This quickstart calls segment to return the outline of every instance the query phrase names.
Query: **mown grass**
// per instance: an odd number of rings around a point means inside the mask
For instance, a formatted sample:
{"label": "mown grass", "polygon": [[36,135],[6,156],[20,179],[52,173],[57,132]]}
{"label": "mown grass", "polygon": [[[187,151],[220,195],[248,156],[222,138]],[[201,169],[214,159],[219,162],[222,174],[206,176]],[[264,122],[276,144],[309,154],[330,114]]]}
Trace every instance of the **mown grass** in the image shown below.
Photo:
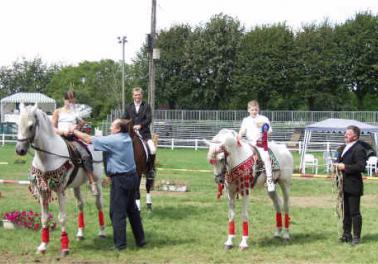
{"label": "mown grass", "polygon": [[[34,254],[40,240],[40,233],[23,229],[9,230],[0,228],[0,262],[19,263],[45,262],[50,263],[183,263],[376,263],[375,251],[378,245],[378,228],[375,224],[378,216],[376,191],[378,183],[372,180],[365,181],[365,194],[362,199],[363,229],[362,244],[356,248],[338,242],[338,223],[335,213],[335,198],[332,191],[332,181],[328,179],[312,179],[294,178],[292,183],[291,202],[291,241],[285,242],[273,238],[275,213],[264,189],[254,189],[251,196],[250,217],[250,233],[249,250],[241,251],[236,248],[229,251],[222,249],[227,235],[227,206],[226,197],[216,200],[216,186],[207,163],[205,150],[196,151],[187,149],[158,149],[158,169],[157,182],[163,180],[176,181],[189,185],[190,192],[185,193],[163,192],[153,192],[153,212],[149,214],[144,206],[142,210],[143,223],[148,243],[144,249],[136,249],[129,225],[127,231],[129,246],[127,250],[119,254],[112,250],[112,230],[108,216],[109,188],[105,188],[105,209],[108,237],[104,240],[97,239],[97,213],[89,190],[85,188],[84,193],[86,201],[86,239],[80,242],[75,240],[76,224],[76,214],[75,201],[71,191],[67,192],[68,233],[71,240],[71,255],[63,259],[59,259],[59,230],[52,232],[48,252],[43,256]],[[0,200],[0,214],[15,209],[28,209],[39,210],[39,205],[31,196],[26,186],[16,185],[0,185],[0,191],[3,196]],[[32,157],[28,156],[25,164],[15,164],[14,144],[0,148],[0,162],[6,161],[9,165],[0,165],[0,179],[25,179]],[[236,221],[237,245],[241,238],[241,220],[239,212]],[[55,218],[57,214],[57,203],[53,202],[50,206]],[[240,213],[240,203],[236,203]],[[188,169],[186,171],[171,169]]]}

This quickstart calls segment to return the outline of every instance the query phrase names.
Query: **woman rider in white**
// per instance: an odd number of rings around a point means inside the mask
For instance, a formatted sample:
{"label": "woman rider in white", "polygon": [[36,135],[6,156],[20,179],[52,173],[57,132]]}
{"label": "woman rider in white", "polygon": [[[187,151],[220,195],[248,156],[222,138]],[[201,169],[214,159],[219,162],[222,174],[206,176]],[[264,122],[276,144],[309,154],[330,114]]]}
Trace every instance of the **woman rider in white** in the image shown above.
{"label": "woman rider in white", "polygon": [[88,178],[91,187],[91,191],[93,195],[98,195],[97,185],[94,180],[93,173],[93,164],[91,155],[88,153],[87,149],[78,142],[77,141],[72,133],[72,127],[82,127],[85,123],[78,115],[75,109],[75,101],[76,103],[75,92],[72,90],[68,90],[64,95],[64,106],[55,110],[52,117],[52,122],[55,132],[59,135],[70,141],[74,142],[76,148],[80,154],[83,161],[84,170]]}
{"label": "woman rider in white", "polygon": [[266,172],[267,180],[267,186],[268,192],[275,192],[275,185],[272,178],[272,168],[270,159],[268,151],[265,151],[261,146],[257,146],[257,141],[262,138],[262,128],[265,123],[269,126],[268,134],[272,134],[272,129],[270,125],[270,122],[268,118],[264,116],[259,114],[259,110],[260,111],[258,102],[255,100],[253,100],[248,103],[248,111],[250,114],[250,116],[244,118],[242,122],[240,130],[238,136],[239,140],[244,134],[251,145],[252,144],[257,147],[261,158],[264,163]]}

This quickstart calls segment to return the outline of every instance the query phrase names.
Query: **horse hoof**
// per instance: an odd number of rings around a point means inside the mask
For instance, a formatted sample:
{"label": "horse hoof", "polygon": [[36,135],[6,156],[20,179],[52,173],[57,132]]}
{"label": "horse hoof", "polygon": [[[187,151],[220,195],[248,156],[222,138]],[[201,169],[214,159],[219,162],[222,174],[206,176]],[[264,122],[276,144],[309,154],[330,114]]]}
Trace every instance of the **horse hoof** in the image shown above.
{"label": "horse hoof", "polygon": [[102,240],[106,239],[106,235],[100,235],[98,236],[100,240],[101,238]]}
{"label": "horse hoof", "polygon": [[233,245],[224,245],[224,249],[227,250],[229,250],[233,248]]}
{"label": "horse hoof", "polygon": [[61,251],[61,255],[60,253],[61,257],[65,257],[69,255],[69,250],[65,250]]}
{"label": "horse hoof", "polygon": [[83,236],[77,236],[77,241],[81,241],[85,239],[85,237]]}
{"label": "horse hoof", "polygon": [[147,203],[147,209],[150,211],[152,211],[152,204],[151,203]]}
{"label": "horse hoof", "polygon": [[39,254],[44,255],[46,252],[46,250],[38,250],[37,249],[36,254]]}
{"label": "horse hoof", "polygon": [[241,251],[245,251],[244,250],[248,249],[248,246],[241,246],[239,247]]}

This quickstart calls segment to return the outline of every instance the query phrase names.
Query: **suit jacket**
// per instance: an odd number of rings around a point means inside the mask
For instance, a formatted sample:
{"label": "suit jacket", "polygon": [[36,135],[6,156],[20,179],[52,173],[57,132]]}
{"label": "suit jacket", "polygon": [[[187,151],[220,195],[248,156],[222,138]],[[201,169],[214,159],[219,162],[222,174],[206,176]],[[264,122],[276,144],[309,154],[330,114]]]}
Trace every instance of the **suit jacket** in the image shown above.
{"label": "suit jacket", "polygon": [[126,112],[123,118],[128,119],[132,119],[134,123],[134,125],[141,125],[141,127],[140,132],[144,140],[145,139],[151,139],[150,125],[152,120],[151,112],[151,108],[149,104],[143,101],[142,100],[139,110],[137,114],[136,109],[134,103],[135,102],[133,102],[127,106],[126,111]]}
{"label": "suit jacket", "polygon": [[343,186],[344,192],[351,194],[358,195],[363,195],[363,188],[362,173],[365,169],[367,157],[366,156],[366,151],[365,149],[358,140],[351,148],[347,150],[341,158],[341,152],[337,162],[341,162],[345,164],[345,169],[343,172]]}

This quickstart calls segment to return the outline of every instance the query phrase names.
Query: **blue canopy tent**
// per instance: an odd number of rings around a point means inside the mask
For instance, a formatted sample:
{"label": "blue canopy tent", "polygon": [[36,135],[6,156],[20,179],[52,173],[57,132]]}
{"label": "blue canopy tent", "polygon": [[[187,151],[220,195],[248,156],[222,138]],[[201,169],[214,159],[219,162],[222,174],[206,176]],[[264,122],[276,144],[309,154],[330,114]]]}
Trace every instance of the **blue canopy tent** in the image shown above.
{"label": "blue canopy tent", "polygon": [[301,154],[300,171],[304,174],[304,157],[306,153],[308,144],[311,139],[312,132],[338,133],[345,133],[347,126],[353,125],[359,127],[361,131],[361,134],[370,134],[372,137],[375,144],[377,154],[378,138],[378,127],[365,123],[354,120],[344,119],[337,119],[331,118],[306,126],[304,138],[301,150]]}

